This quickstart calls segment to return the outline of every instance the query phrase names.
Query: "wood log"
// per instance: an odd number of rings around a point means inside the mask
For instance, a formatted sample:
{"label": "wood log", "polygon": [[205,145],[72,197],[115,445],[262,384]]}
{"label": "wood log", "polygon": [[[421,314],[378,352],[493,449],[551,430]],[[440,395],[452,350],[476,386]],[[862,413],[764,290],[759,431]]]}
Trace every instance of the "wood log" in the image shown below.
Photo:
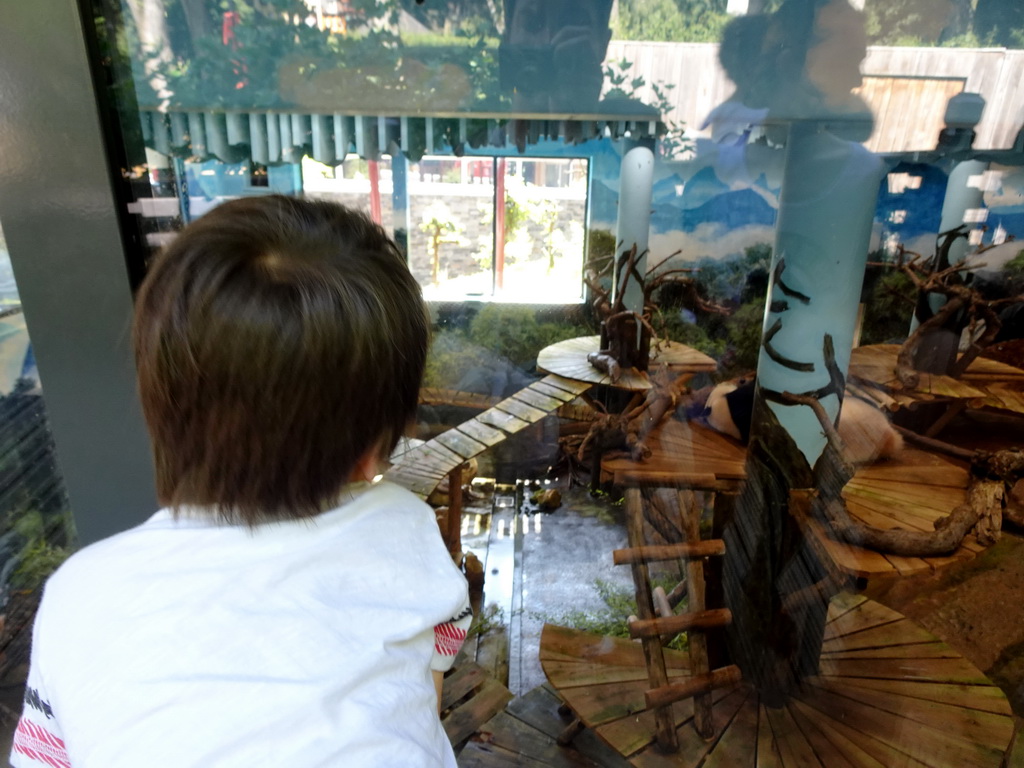
{"label": "wood log", "polygon": [[686,578],[677,584],[667,595],[667,599],[670,605],[673,609],[677,607],[687,595],[688,584]]}
{"label": "wood log", "polygon": [[639,562],[647,563],[673,560],[681,558],[701,558],[725,555],[725,544],[720,540],[700,541],[657,546],[643,546],[631,548],[620,549],[613,551],[613,560],[616,565],[631,564]]}
{"label": "wood log", "polygon": [[[629,543],[633,546],[641,546],[643,542],[643,503],[640,488],[627,488],[625,494],[627,533]],[[645,638],[642,643],[649,684],[654,688],[661,688],[667,685],[668,679],[662,646],[658,639]],[[637,608],[641,618],[646,621],[654,618],[648,567],[642,563],[631,564]],[[668,752],[676,752],[679,746],[673,714],[670,706],[656,709],[654,715],[657,742],[662,749]]]}
{"label": "wood log", "polygon": [[642,490],[646,503],[646,521],[659,533],[664,544],[675,544],[683,541],[683,535],[678,523],[679,517],[678,509],[674,506],[675,500],[670,490],[666,495],[665,489],[653,489],[647,488]]}
{"label": "wood log", "polygon": [[[706,584],[703,561],[691,558],[686,561],[688,605],[691,614],[708,614],[706,600]],[[700,524],[701,508],[693,491],[676,491],[688,544],[711,543],[700,541]],[[705,632],[701,631],[688,634],[688,648],[692,676],[697,677],[707,674],[711,671],[708,652],[708,638]],[[707,742],[715,736],[715,729],[710,692],[701,692],[694,696],[694,726],[699,735]],[[723,627],[732,622],[732,616],[729,612],[726,620],[716,626]],[[725,548],[724,541],[714,540],[721,545],[723,555]]]}
{"label": "wood log", "polygon": [[1003,508],[1003,501],[1005,497],[1005,484],[1000,481],[980,481],[971,486],[969,498],[970,503],[979,511],[979,519],[973,531],[982,546],[990,546],[998,541],[1001,535]]}
{"label": "wood log", "polygon": [[732,665],[711,672],[703,675],[693,677],[683,682],[664,686],[645,692],[645,702],[648,708],[659,707],[717,689],[738,683],[743,678],[739,667]]}
{"label": "wood log", "polygon": [[652,431],[661,423],[667,413],[674,412],[685,392],[688,377],[680,376],[674,380],[670,379],[667,369],[662,367],[652,379],[653,386],[647,393],[643,405],[630,415],[627,431],[627,447],[634,461],[642,461],[650,457],[651,451],[647,445],[647,439]]}
{"label": "wood log", "polygon": [[631,367],[636,365],[638,354],[638,325],[636,316],[631,312],[625,312],[614,316],[606,321],[609,335],[609,353],[622,367]]}
{"label": "wood log", "polygon": [[587,354],[587,359],[590,364],[602,372],[607,374],[613,383],[617,382],[621,376],[621,366],[616,358],[606,352],[600,351]]}
{"label": "wood log", "polygon": [[692,630],[697,631],[719,628],[726,626],[732,622],[732,615],[728,608],[705,610],[662,618],[639,619],[629,624],[630,637],[635,639],[653,637],[663,634],[675,634]]}
{"label": "wood log", "polygon": [[931,557],[949,554],[958,548],[966,535],[976,526],[983,516],[994,516],[1001,507],[1004,489],[1002,481],[981,480],[974,483],[970,488],[968,502],[957,507],[947,516],[935,522],[936,532],[913,531],[897,529],[883,530],[866,525],[851,518],[841,500],[834,500],[824,505],[824,512],[832,526],[832,530],[839,540],[881,552],[908,557]]}
{"label": "wood log", "polygon": [[652,596],[655,612],[659,617],[664,618],[674,615],[673,607],[670,603],[663,587],[657,586],[652,591]]}

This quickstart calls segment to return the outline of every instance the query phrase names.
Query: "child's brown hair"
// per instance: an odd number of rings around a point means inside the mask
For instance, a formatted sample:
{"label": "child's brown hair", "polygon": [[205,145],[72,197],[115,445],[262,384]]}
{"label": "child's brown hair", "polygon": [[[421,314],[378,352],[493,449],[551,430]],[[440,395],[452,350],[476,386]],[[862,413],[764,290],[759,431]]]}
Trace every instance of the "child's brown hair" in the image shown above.
{"label": "child's brown hair", "polygon": [[388,455],[415,413],[428,343],[429,327],[421,293],[395,243],[365,215],[334,203],[274,195],[225,202],[186,228],[153,263],[136,299],[134,343],[142,405],[152,438],[159,500],[173,507],[206,507],[221,519],[248,524],[311,516],[329,507],[360,461],[372,449]]}

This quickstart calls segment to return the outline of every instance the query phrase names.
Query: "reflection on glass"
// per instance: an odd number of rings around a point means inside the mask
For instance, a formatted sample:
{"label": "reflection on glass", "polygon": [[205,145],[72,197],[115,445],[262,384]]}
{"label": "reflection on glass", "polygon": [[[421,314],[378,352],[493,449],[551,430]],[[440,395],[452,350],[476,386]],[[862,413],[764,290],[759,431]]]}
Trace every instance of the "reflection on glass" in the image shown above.
{"label": "reflection on glass", "polygon": [[[536,385],[546,369],[537,359],[552,346],[600,336],[595,298],[615,299],[609,265],[625,270],[623,232],[646,232],[647,251],[633,263],[643,280],[663,282],[625,309],[651,324],[651,334],[703,355],[677,383],[690,408],[667,409],[661,468],[701,495],[706,522],[719,515],[716,535],[726,536],[725,593],[734,614],[732,658],[767,702],[780,703],[796,691],[795,679],[815,676],[828,598],[855,573],[865,581],[929,574],[982,547],[970,544],[935,558],[816,540],[836,561],[831,562],[792,524],[789,490],[815,486],[822,498],[837,496],[848,479],[826,428],[809,406],[784,405],[785,393],[812,394],[833,422],[843,399],[874,397],[901,425],[971,448],[1020,443],[1020,406],[1014,393],[979,410],[978,401],[914,390],[909,382],[879,379],[873,355],[883,355],[941,317],[948,295],[915,284],[965,260],[972,274],[954,278],[997,305],[954,313],[919,354],[933,359],[937,375],[955,374],[954,365],[998,324],[998,344],[1021,339],[1024,230],[1020,87],[1024,62],[1022,4],[1011,0],[132,0],[122,7],[124,48],[132,55],[139,112],[129,114],[146,148],[153,202],[140,201],[140,215],[161,222],[154,242],[226,198],[274,191],[329,196],[370,212],[406,249],[411,270],[433,303],[437,324],[419,437],[434,438],[475,419],[484,426],[461,433],[496,442],[478,456],[481,477],[509,480],[465,519],[496,515],[491,542],[486,524],[464,529],[483,559],[489,547],[508,545],[524,481],[551,480],[566,491],[566,504],[544,522],[545,549],[514,527],[532,573],[530,600],[544,601],[541,578],[557,579],[548,560],[587,561],[569,596],[596,614],[634,587],[628,571],[605,580],[610,551],[627,545],[621,507],[567,487],[613,477],[600,453],[637,450],[623,435],[594,432],[641,402],[607,380],[586,391],[586,399],[553,405],[559,384]],[[926,454],[940,472],[900,463],[878,463],[892,494],[876,504],[849,506],[874,527],[930,532],[970,477],[958,461]],[[753,418],[753,462],[746,463],[746,447],[709,430],[701,401],[715,386],[755,372],[772,401],[758,399]],[[537,659],[542,620],[517,618],[530,688],[544,680]],[[740,491],[737,476],[755,476],[743,489],[738,529],[722,535],[725,498]],[[649,146],[651,168],[637,192],[628,151]],[[520,416],[481,417],[499,400],[521,393]],[[531,613],[513,604],[511,581],[491,591],[500,595],[508,621]],[[595,628],[561,606],[548,603],[538,613]],[[666,600],[684,575],[675,563],[664,567]],[[563,380],[592,374],[585,356],[564,370]],[[707,438],[698,451],[672,431],[691,429]],[[704,488],[722,455],[737,462]],[[573,537],[601,542],[600,551],[561,543]],[[1020,379],[985,391],[1019,393]],[[582,290],[590,266],[601,290]],[[1021,367],[1022,358],[1005,352],[1005,364]]]}
{"label": "reflection on glass", "polygon": [[0,671],[7,693],[0,703],[17,711],[23,691],[31,638],[31,624],[44,580],[69,554],[74,543],[74,529],[46,413],[45,402],[4,236],[0,229],[0,645],[3,649]]}

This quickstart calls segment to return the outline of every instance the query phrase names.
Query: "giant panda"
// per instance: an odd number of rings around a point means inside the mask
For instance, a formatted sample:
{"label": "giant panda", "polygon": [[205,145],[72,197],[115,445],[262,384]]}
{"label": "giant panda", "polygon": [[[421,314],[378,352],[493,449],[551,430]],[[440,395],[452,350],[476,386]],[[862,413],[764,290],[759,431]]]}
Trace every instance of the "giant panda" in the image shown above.
{"label": "giant panda", "polygon": [[[848,394],[844,400],[837,430],[845,448],[845,458],[852,464],[863,465],[894,457],[903,447],[903,438],[892,426],[884,413],[872,404]],[[746,378],[735,381],[724,382],[714,387],[708,395],[701,416],[705,424],[746,444],[749,439],[756,379]]]}

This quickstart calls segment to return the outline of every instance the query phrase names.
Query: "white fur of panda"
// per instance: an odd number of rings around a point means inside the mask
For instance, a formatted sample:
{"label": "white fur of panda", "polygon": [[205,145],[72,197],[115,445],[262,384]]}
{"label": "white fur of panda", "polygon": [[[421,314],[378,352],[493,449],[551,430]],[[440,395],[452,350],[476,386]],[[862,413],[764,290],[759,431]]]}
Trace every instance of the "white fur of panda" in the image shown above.
{"label": "white fur of panda", "polygon": [[724,382],[714,387],[707,399],[704,411],[704,417],[709,426],[718,431],[739,440],[743,440],[741,432],[735,421],[728,402],[725,396],[737,390],[737,384],[733,382]]}
{"label": "white fur of panda", "polygon": [[893,458],[903,449],[903,438],[892,426],[885,414],[878,408],[856,397],[848,396],[844,399],[837,430],[845,449],[844,454],[849,462],[856,465],[869,464],[881,459]]}
{"label": "white fur of panda", "polygon": [[[863,465],[894,457],[903,449],[903,440],[882,411],[873,405],[853,396],[848,396],[844,399],[837,431],[845,449],[845,458],[852,464]],[[744,402],[738,412],[735,418],[733,412],[740,404],[734,402],[731,407],[727,396],[739,390],[736,382],[724,382],[714,387],[707,398],[703,414],[706,423],[715,430],[744,442],[744,434],[749,432],[749,417],[751,403]],[[748,424],[737,425],[737,418],[747,418]],[[753,390],[752,386],[749,390],[752,399]]]}

